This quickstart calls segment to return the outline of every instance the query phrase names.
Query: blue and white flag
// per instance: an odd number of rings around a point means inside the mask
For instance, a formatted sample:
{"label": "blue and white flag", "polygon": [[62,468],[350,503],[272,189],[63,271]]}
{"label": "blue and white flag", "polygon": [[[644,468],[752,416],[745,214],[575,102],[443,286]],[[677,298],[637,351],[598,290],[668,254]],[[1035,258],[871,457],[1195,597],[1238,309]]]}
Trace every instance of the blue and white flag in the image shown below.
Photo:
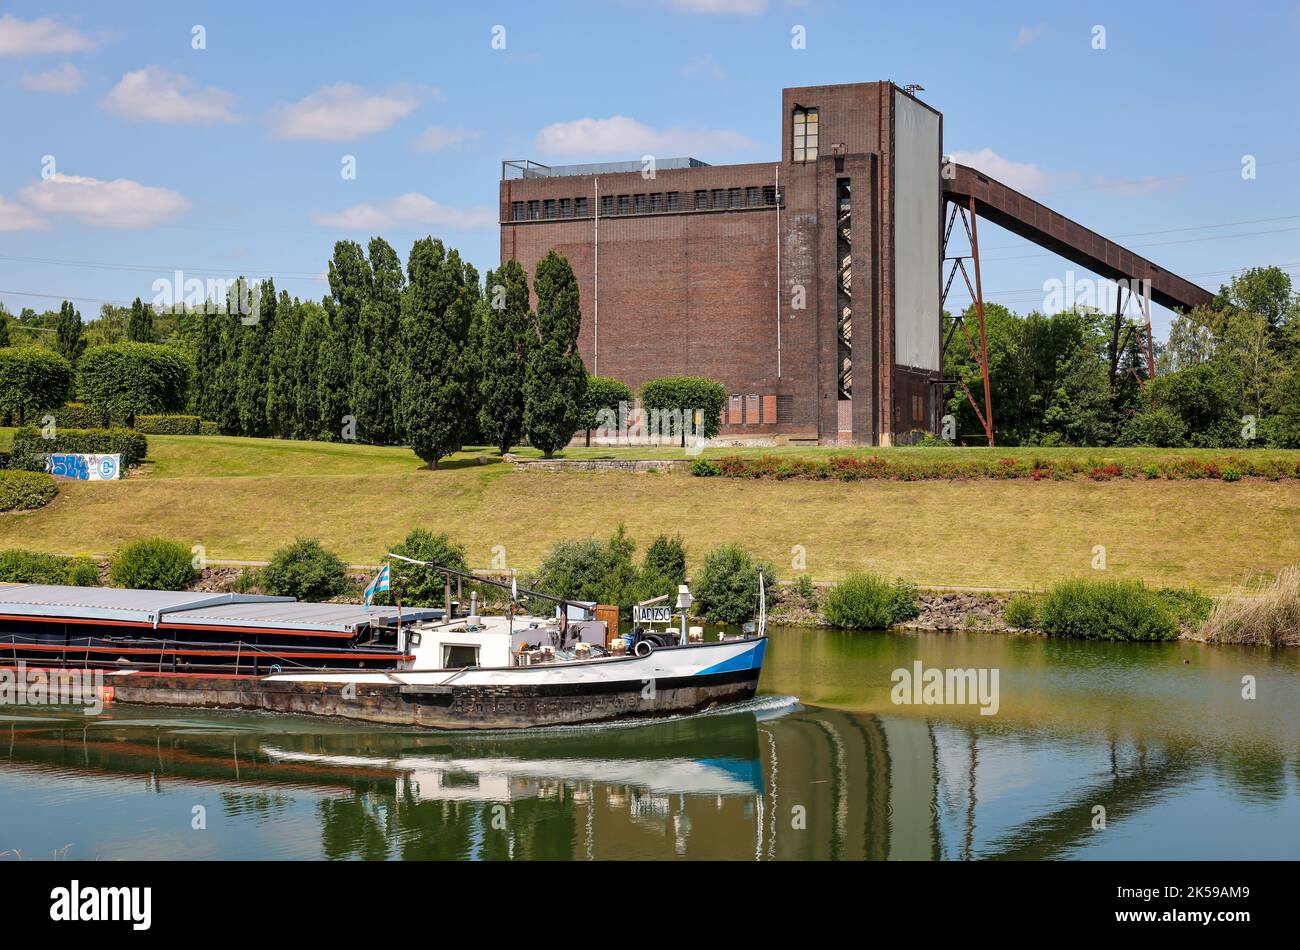
{"label": "blue and white flag", "polygon": [[381,569],[378,574],[365,589],[365,604],[367,608],[371,606],[374,596],[377,592],[390,590],[390,570],[389,565],[385,564]]}

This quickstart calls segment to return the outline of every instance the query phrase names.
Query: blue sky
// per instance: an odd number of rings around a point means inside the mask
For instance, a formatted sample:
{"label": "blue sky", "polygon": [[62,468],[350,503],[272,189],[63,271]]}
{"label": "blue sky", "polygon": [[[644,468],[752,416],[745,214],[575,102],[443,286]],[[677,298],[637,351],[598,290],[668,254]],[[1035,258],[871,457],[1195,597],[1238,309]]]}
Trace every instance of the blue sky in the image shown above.
{"label": "blue sky", "polygon": [[[0,107],[6,135],[0,172],[0,298],[10,310],[54,307],[66,295],[88,316],[102,301],[127,302],[179,268],[194,277],[268,276],[297,296],[318,297],[327,290],[321,276],[335,239],[383,235],[405,256],[413,239],[433,232],[482,269],[497,264],[496,198],[501,159],[527,157],[550,163],[690,154],[709,163],[776,160],[780,139],[779,97],[782,86],[889,79],[924,84],[922,97],[945,115],[945,149],[1211,290],[1246,265],[1277,264],[1300,276],[1299,2],[896,4],[771,0],[631,0],[529,3],[46,3],[0,3]],[[1063,279],[1068,264],[988,224],[981,229],[986,297],[1024,312],[1042,304],[1044,280]],[[806,28],[806,49],[791,48],[794,26]],[[1256,178],[1242,179],[1243,157],[1254,156]],[[356,157],[356,178],[340,174],[347,155]],[[206,49],[193,49],[193,27],[203,26]],[[504,27],[505,49],[494,49],[494,27]],[[1093,49],[1097,26],[1105,29],[1105,49]],[[1155,312],[1161,336],[1169,315]]]}

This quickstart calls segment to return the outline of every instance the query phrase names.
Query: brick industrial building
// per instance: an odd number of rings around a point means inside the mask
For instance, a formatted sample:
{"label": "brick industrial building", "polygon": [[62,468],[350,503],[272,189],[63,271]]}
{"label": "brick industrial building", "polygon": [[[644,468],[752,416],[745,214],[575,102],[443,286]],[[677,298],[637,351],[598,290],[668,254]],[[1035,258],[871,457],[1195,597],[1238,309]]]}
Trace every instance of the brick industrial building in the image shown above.
{"label": "brick industrial building", "polygon": [[500,191],[501,259],[517,259],[529,273],[551,248],[568,258],[579,282],[583,315],[579,344],[589,372],[619,378],[634,389],[650,378],[678,374],[706,376],[722,382],[730,394],[723,435],[880,445],[892,444],[919,430],[936,430],[941,378],[941,316],[946,238],[945,201],[960,207],[968,231],[977,213],[1108,278],[1150,279],[1149,299],[1184,309],[1210,300],[1208,293],[967,167],[942,164],[942,115],[891,82],[785,88],[781,99],[782,155],[778,162],[710,166],[691,158],[549,168],[529,161],[504,161]]}

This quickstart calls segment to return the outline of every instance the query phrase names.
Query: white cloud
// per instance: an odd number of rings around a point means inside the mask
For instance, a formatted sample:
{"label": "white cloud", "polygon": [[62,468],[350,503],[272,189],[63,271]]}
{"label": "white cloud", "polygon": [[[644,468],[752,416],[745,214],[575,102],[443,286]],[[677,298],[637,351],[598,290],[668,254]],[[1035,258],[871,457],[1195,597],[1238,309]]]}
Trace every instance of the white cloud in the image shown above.
{"label": "white cloud", "polygon": [[974,152],[957,150],[949,153],[953,161],[976,168],[1004,184],[1026,194],[1075,191],[1109,191],[1129,197],[1134,197],[1166,191],[1177,191],[1185,184],[1186,178],[1180,175],[1162,176],[1150,176],[1138,179],[1114,179],[1099,175],[1087,174],[1074,170],[1048,171],[1035,164],[1015,162],[1001,156],[987,148]]}
{"label": "white cloud", "polygon": [[449,147],[462,144],[470,140],[478,138],[481,133],[477,130],[473,130],[440,126],[431,126],[423,131],[417,138],[414,144],[417,150],[427,152],[436,152]]}
{"label": "white cloud", "polygon": [[236,123],[240,119],[231,110],[235,98],[232,94],[212,86],[200,89],[187,77],[153,66],[126,73],[101,102],[106,110],[128,119],[166,123]]}
{"label": "white cloud", "polygon": [[19,81],[22,86],[33,91],[62,94],[74,94],[84,85],[84,76],[72,63],[65,63],[42,73],[23,73]]}
{"label": "white cloud", "polygon": [[682,75],[691,78],[718,81],[725,79],[727,75],[720,63],[710,54],[704,54],[693,57],[681,70]]}
{"label": "white cloud", "polygon": [[79,30],[64,25],[49,16],[29,21],[22,20],[9,13],[0,17],[0,56],[17,56],[56,53],[84,52],[93,48],[96,42]]}
{"label": "white cloud", "polygon": [[32,209],[45,214],[66,216],[87,225],[122,229],[148,228],[167,220],[187,210],[190,204],[184,196],[167,188],[144,185],[128,179],[100,180],[95,178],[57,174],[49,178],[27,186],[20,193],[22,200]]}
{"label": "white cloud", "polygon": [[535,144],[540,151],[553,154],[577,155],[618,154],[629,156],[652,154],[661,156],[688,155],[718,151],[726,152],[753,148],[755,143],[739,132],[731,130],[701,130],[678,128],[658,130],[625,116],[614,116],[606,119],[585,118],[546,126],[537,133]]}
{"label": "white cloud", "polygon": [[767,4],[766,0],[668,0],[669,6],[680,12],[698,14],[721,15],[744,15],[755,16],[764,12]]}
{"label": "white cloud", "polygon": [[46,227],[46,223],[29,209],[0,196],[0,232],[29,230]]}
{"label": "white cloud", "polygon": [[1014,162],[999,155],[987,147],[976,152],[958,150],[950,153],[950,157],[957,163],[974,167],[1013,189],[1027,193],[1041,193],[1049,190],[1060,179],[1034,164]]}
{"label": "white cloud", "polygon": [[319,225],[344,230],[372,231],[397,225],[415,225],[466,230],[496,227],[498,223],[498,213],[496,209],[480,207],[472,208],[454,208],[443,205],[421,193],[411,192],[395,198],[375,203],[359,203],[336,213],[312,212],[309,218]]}
{"label": "white cloud", "polygon": [[395,90],[383,94],[369,93],[363,88],[347,82],[339,82],[323,87],[295,103],[282,105],[275,111],[273,135],[281,139],[308,139],[330,141],[342,141],[360,138],[388,129],[417,108],[421,98],[417,92],[409,90]]}
{"label": "white cloud", "polygon": [[1011,47],[1017,49],[1032,44],[1042,37],[1046,31],[1045,25],[1038,25],[1036,26],[1022,26],[1015,37],[1011,40]]}

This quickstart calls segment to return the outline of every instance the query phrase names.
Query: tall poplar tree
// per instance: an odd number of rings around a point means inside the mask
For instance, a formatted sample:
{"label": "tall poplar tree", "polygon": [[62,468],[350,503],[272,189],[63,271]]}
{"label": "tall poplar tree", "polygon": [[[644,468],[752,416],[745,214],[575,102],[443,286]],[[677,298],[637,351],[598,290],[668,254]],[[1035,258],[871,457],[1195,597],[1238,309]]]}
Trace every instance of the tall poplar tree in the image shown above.
{"label": "tall poplar tree", "polygon": [[530,443],[548,458],[567,444],[581,425],[587,375],[576,345],[580,323],[579,294],[577,281],[566,259],[552,250],[537,264],[534,286],[538,302],[533,337],[529,342],[524,389],[524,428]]}
{"label": "tall poplar tree", "polygon": [[64,300],[61,304],[56,326],[55,348],[57,352],[71,363],[75,364],[85,350],[87,343],[84,337],[84,328],[79,311],[75,309],[70,301]]}
{"label": "tall poplar tree", "polygon": [[485,438],[504,454],[519,441],[523,431],[524,389],[528,336],[532,317],[529,307],[529,293],[526,273],[518,262],[512,259],[495,272],[488,271],[485,303],[479,308],[482,315],[481,370],[478,384],[479,406],[478,415],[479,429]]}
{"label": "tall poplar tree", "polygon": [[258,286],[254,303],[256,308],[256,315],[246,315],[241,322],[243,333],[236,393],[240,431],[246,436],[264,436],[268,434],[267,402],[268,368],[271,342],[277,315],[277,302],[273,280],[268,278]]}
{"label": "tall poplar tree", "polygon": [[352,393],[350,404],[357,419],[359,436],[366,441],[379,444],[390,444],[397,440],[396,413],[394,402],[396,388],[395,377],[399,368],[397,356],[401,296],[405,281],[401,259],[391,246],[381,238],[373,238],[369,244],[369,264],[371,272],[368,295],[362,304],[356,343],[352,355]]}
{"label": "tall poplar tree", "polygon": [[327,317],[323,306],[313,301],[304,301],[299,309],[299,336],[295,364],[295,393],[297,438],[308,439],[321,439],[323,426],[320,414],[320,402],[318,388],[318,374],[321,348],[327,331]]}
{"label": "tall poplar tree", "polygon": [[461,362],[467,340],[474,295],[466,286],[466,272],[456,251],[446,252],[442,242],[428,237],[415,242],[408,260],[408,282],[402,296],[400,314],[402,366],[398,404],[403,436],[415,452],[431,468],[436,468],[439,460],[460,448],[466,425],[467,407],[472,404]]}
{"label": "tall poplar tree", "polygon": [[266,405],[267,424],[270,434],[282,438],[294,438],[297,434],[297,357],[300,305],[297,300],[292,300],[286,291],[282,291],[276,305],[275,322],[270,335],[270,350],[267,361],[267,382]]}
{"label": "tall poplar tree", "polygon": [[144,304],[138,296],[131,304],[127,330],[127,337],[130,341],[150,343],[154,342],[153,312],[151,307]]}

